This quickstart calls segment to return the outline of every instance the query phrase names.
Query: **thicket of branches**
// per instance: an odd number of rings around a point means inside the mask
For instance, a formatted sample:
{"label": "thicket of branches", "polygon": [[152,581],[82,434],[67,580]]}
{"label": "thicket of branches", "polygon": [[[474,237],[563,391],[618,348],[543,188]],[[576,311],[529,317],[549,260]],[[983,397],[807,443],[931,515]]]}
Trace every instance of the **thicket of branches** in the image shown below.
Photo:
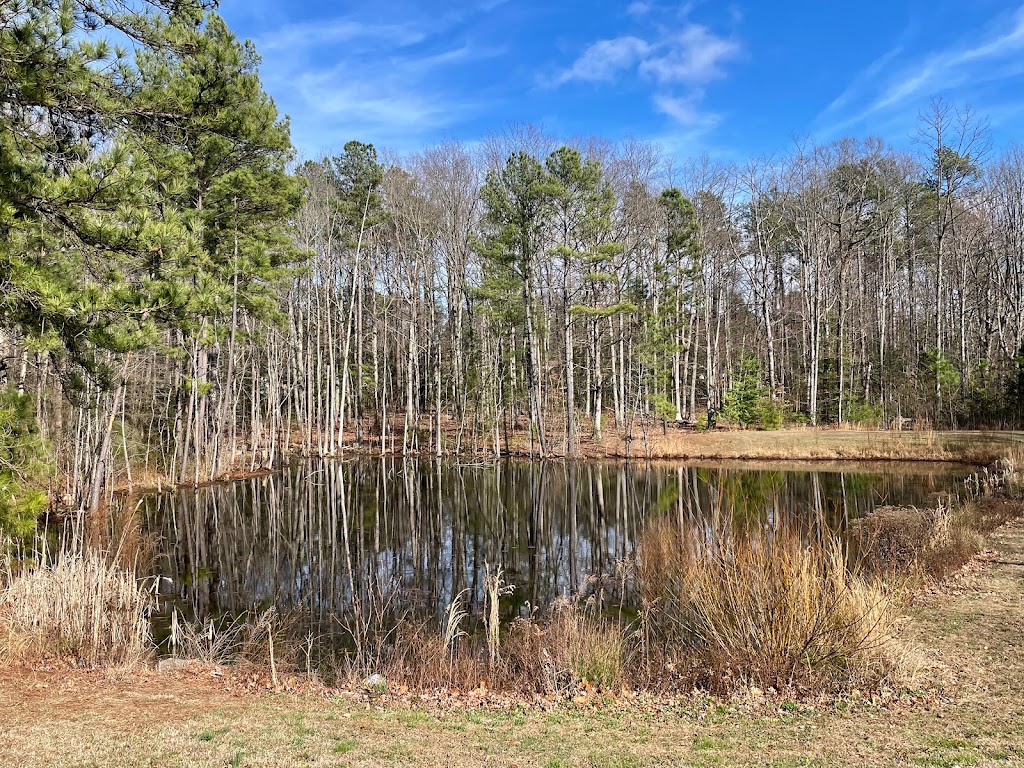
{"label": "thicket of branches", "polygon": [[672,163],[657,147],[639,142],[556,141],[536,129],[513,129],[475,149],[448,143],[406,158],[381,157],[373,146],[351,141],[338,155],[295,165],[287,127],[259,83],[257,54],[200,2],[130,3],[113,0],[0,0],[0,384],[0,514],[10,520],[39,512],[39,488],[49,483],[71,506],[94,507],[116,479],[199,482],[235,469],[269,466],[287,452],[333,454],[354,443],[382,452],[575,454],[583,443],[645,424],[702,423],[709,408],[746,427],[782,423],[965,426],[1018,425],[1024,412],[1024,151],[991,149],[982,119],[937,102],[922,116],[919,140],[909,152],[869,139],[797,146],[786,154],[736,164]]}

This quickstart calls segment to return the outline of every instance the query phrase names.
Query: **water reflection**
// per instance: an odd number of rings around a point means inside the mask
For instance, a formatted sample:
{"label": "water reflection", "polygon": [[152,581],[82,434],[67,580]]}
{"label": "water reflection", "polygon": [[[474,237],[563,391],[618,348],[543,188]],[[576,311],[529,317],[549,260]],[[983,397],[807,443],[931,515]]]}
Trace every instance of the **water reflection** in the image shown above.
{"label": "water reflection", "polygon": [[325,627],[354,600],[370,591],[398,587],[403,597],[436,612],[465,588],[476,606],[481,603],[484,564],[501,565],[516,589],[512,611],[522,612],[579,589],[589,575],[614,573],[617,563],[631,554],[644,520],[671,515],[683,520],[721,516],[743,525],[761,525],[786,515],[812,526],[840,526],[882,504],[930,504],[937,493],[955,491],[964,473],[947,469],[865,472],[783,471],[601,463],[532,463],[512,461],[470,465],[410,459],[300,461],[279,474],[151,497],[145,510],[147,528],[160,536],[161,570],[170,595],[195,616],[221,615],[259,607],[297,608]]}

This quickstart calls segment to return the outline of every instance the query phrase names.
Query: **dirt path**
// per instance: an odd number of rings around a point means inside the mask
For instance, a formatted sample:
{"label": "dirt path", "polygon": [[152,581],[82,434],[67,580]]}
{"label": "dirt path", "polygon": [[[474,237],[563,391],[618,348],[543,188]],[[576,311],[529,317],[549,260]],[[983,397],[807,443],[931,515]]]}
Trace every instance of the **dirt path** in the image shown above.
{"label": "dirt path", "polygon": [[127,676],[0,671],[0,766],[375,766],[379,765],[486,766],[742,766],[987,766],[1024,765],[1024,523],[1017,522],[991,536],[992,555],[937,594],[926,596],[912,609],[907,630],[921,650],[919,683],[940,684],[943,692],[929,700],[913,699],[880,707],[857,699],[820,709],[783,702],[752,712],[746,705],[723,706],[702,702],[637,710],[623,707],[501,712],[393,708],[381,711],[338,698],[234,694],[208,675],[141,675]]}

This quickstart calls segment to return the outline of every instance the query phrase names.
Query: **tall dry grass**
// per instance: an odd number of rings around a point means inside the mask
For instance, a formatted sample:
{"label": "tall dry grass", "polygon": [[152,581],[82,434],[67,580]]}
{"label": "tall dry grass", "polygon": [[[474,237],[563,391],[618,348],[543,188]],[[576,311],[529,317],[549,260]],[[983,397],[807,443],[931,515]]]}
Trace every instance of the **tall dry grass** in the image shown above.
{"label": "tall dry grass", "polygon": [[180,621],[176,609],[172,614],[169,644],[173,657],[209,666],[229,665],[241,669],[246,673],[266,674],[276,687],[284,674],[305,673],[308,678],[314,678],[314,647],[318,638],[307,630],[299,612],[281,615],[273,608],[262,610],[251,610],[228,619],[199,621]]}
{"label": "tall dry grass", "polygon": [[10,558],[5,558],[0,586],[0,661],[11,663],[30,663],[50,660],[71,662],[81,666],[132,666],[151,653],[150,624],[151,596],[140,581],[133,566],[120,564],[103,551],[64,551],[51,560],[45,557],[36,563],[16,570]]}
{"label": "tall dry grass", "polygon": [[1005,496],[982,496],[965,503],[942,502],[930,510],[911,507],[884,507],[863,518],[854,521],[849,536],[853,560],[863,568],[890,582],[905,580],[941,582],[967,564],[983,547],[984,535],[1020,515],[1021,503]]}
{"label": "tall dry grass", "polygon": [[893,594],[880,583],[849,567],[841,539],[831,534],[816,540],[787,527],[752,532],[720,526],[663,522],[650,526],[642,536],[635,563],[616,580],[620,604],[640,605],[638,616],[607,610],[611,600],[560,599],[543,611],[503,622],[498,602],[507,589],[500,571],[487,569],[481,613],[471,618],[463,592],[456,596],[441,618],[417,618],[411,609],[396,613],[395,597],[377,599],[346,619],[351,642],[338,676],[355,684],[370,679],[422,690],[486,687],[507,692],[570,695],[583,687],[617,691],[623,685],[637,690],[674,691],[698,688],[720,691],[748,685],[815,691],[877,687],[902,675],[903,648],[895,636]]}
{"label": "tall dry grass", "polygon": [[829,532],[814,540],[787,526],[745,532],[724,525],[711,529],[664,521],[646,529],[638,550],[636,583],[641,602],[642,659],[653,680],[668,673],[717,690],[737,684],[819,690],[879,685],[900,675],[903,651],[895,636],[893,594],[879,581],[849,567],[841,538]]}

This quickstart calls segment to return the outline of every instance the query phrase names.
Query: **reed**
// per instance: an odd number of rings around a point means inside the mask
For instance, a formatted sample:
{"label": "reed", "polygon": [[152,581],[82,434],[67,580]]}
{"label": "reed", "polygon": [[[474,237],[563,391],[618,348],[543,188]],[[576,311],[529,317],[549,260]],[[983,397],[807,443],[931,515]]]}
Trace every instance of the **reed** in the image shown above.
{"label": "reed", "polygon": [[832,533],[813,539],[787,526],[745,532],[723,525],[712,531],[665,522],[648,527],[639,546],[637,584],[646,609],[642,612],[644,647],[649,674],[656,679],[664,666],[693,677],[692,681],[718,690],[735,684],[825,690],[878,685],[900,674],[902,650],[895,636],[892,591],[848,565],[842,540]]}
{"label": "reed", "polygon": [[152,649],[149,630],[152,599],[131,564],[120,564],[107,553],[94,550],[62,552],[51,561],[46,558],[16,571],[10,558],[4,560],[2,590],[0,594],[0,660],[10,663],[33,663],[43,661],[69,661],[80,666],[133,666],[148,656]]}
{"label": "reed", "polygon": [[500,566],[492,573],[489,564],[485,563],[484,586],[486,605],[484,616],[484,627],[490,665],[494,667],[500,659],[500,599],[512,593],[515,587],[504,582],[504,571]]}
{"label": "reed", "polygon": [[451,657],[454,652],[456,643],[468,635],[462,627],[463,622],[468,618],[468,612],[463,605],[469,590],[464,588],[452,600],[446,608],[445,613],[443,644],[446,653]]}

